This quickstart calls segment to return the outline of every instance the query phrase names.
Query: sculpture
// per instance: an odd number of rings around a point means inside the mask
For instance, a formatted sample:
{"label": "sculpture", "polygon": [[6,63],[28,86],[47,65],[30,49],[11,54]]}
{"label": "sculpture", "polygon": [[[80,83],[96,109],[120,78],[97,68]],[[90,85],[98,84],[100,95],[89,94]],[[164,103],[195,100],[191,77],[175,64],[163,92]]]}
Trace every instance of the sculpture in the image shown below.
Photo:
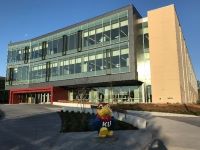
{"label": "sculpture", "polygon": [[105,137],[109,137],[113,135],[113,129],[112,131],[114,124],[114,117],[112,117],[112,111],[109,104],[104,103],[100,103],[97,108],[97,112],[96,117],[93,123],[94,127],[98,132],[99,137],[103,138]]}

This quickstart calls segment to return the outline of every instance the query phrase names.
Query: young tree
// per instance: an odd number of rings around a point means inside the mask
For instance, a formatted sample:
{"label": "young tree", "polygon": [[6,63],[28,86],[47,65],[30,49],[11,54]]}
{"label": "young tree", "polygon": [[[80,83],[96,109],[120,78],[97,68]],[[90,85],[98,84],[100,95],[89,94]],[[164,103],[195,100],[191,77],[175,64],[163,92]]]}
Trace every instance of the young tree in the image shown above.
{"label": "young tree", "polygon": [[77,90],[77,95],[76,96],[78,101],[79,99],[79,101],[81,105],[81,111],[84,112],[85,111],[84,104],[87,99],[88,99],[89,89],[90,88],[82,87],[78,87]]}

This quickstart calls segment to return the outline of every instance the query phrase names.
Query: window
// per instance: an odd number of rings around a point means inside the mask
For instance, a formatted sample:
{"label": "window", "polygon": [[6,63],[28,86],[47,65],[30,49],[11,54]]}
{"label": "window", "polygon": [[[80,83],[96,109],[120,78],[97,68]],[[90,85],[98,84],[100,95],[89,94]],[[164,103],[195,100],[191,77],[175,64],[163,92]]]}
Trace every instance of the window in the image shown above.
{"label": "window", "polygon": [[84,47],[88,46],[88,31],[86,29],[83,34],[83,45]]}
{"label": "window", "polygon": [[77,50],[80,51],[82,50],[82,30],[79,30],[77,33]]}
{"label": "window", "polygon": [[120,65],[121,67],[125,67],[129,66],[129,58],[128,53],[129,55],[129,50],[127,46],[123,46],[122,48],[121,46],[121,52],[120,61]]}
{"label": "window", "polygon": [[103,41],[103,28],[100,26],[102,25],[98,26],[97,25],[96,32],[96,44],[102,43]]}
{"label": "window", "polygon": [[69,50],[76,49],[77,45],[76,40],[76,34],[73,34],[69,36]]}
{"label": "window", "polygon": [[128,21],[127,17],[122,17],[124,18],[120,18],[120,38],[127,37],[128,35]]}
{"label": "window", "polygon": [[62,52],[63,56],[64,54],[65,56],[68,49],[68,36],[67,35],[63,35],[63,40],[62,38],[63,42],[62,40],[63,47]]}
{"label": "window", "polygon": [[76,59],[72,58],[69,60],[69,74],[74,74],[75,60]]}
{"label": "window", "polygon": [[53,54],[54,54],[58,52],[58,39],[54,40],[53,41]]}
{"label": "window", "polygon": [[58,40],[58,53],[59,53],[63,51],[63,39],[61,38],[59,39]]}
{"label": "window", "polygon": [[83,72],[87,72],[88,68],[88,56],[86,54],[84,57]]}
{"label": "window", "polygon": [[42,43],[42,59],[44,60],[46,56],[47,52],[47,43],[48,42],[44,41]]}
{"label": "window", "polygon": [[144,33],[144,49],[148,49],[149,47],[149,36],[147,32],[145,35]]}
{"label": "window", "polygon": [[105,42],[110,41],[110,33],[111,27],[109,23],[105,23],[107,24],[104,24],[104,28],[103,37],[103,41]]}
{"label": "window", "polygon": [[28,76],[29,70],[28,66],[24,66],[23,68],[22,66],[22,76],[21,80],[28,80]]}
{"label": "window", "polygon": [[95,54],[91,54],[89,55],[88,68],[88,72],[95,71]]}
{"label": "window", "polygon": [[42,78],[45,78],[46,76],[46,65],[44,63],[42,66],[41,75],[42,73]]}
{"label": "window", "polygon": [[22,59],[21,60],[22,56],[21,58],[22,54],[22,50],[21,49],[17,49],[16,52],[17,52],[16,55],[16,61],[21,61]]}
{"label": "window", "polygon": [[60,66],[60,75],[65,75],[69,74],[69,60],[63,60],[65,61],[61,61]]}
{"label": "window", "polygon": [[39,50],[40,48],[38,43],[36,43],[32,45],[31,55],[31,59],[35,59],[39,57]]}
{"label": "window", "polygon": [[76,58],[75,71],[75,73],[81,73],[81,57],[77,57],[79,58]]}
{"label": "window", "polygon": [[59,74],[58,69],[58,64],[59,63],[55,62],[51,64],[51,76],[58,76],[58,72]]}
{"label": "window", "polygon": [[111,65],[111,60],[110,53],[110,49],[106,49],[104,52],[104,56],[103,61],[104,69],[110,69]]}
{"label": "window", "polygon": [[48,41],[48,54],[53,54],[53,41]]}
{"label": "window", "polygon": [[112,53],[111,64],[112,68],[119,68],[120,66],[120,51],[118,47],[113,49],[112,48]]}
{"label": "window", "polygon": [[119,24],[118,20],[113,20],[112,23],[111,37],[111,40],[114,40],[119,39]]}
{"label": "window", "polygon": [[95,29],[93,28],[89,30],[88,42],[88,46],[93,45],[96,43],[95,36]]}
{"label": "window", "polygon": [[99,52],[101,53],[97,53],[96,56],[96,71],[103,70],[104,69],[103,66],[103,52]]}

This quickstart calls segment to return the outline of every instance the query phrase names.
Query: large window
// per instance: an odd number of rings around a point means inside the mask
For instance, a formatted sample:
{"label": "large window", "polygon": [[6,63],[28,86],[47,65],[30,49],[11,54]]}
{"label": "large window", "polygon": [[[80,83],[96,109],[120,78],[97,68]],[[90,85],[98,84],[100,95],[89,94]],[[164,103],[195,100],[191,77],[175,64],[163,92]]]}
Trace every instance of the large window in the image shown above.
{"label": "large window", "polygon": [[111,36],[111,40],[115,40],[119,39],[119,23],[117,18],[116,20],[114,20],[111,22],[112,24]]}
{"label": "large window", "polygon": [[121,47],[121,52],[120,61],[120,65],[121,67],[125,67],[129,66],[129,51],[128,46],[125,46]]}
{"label": "large window", "polygon": [[124,18],[120,18],[120,38],[123,38],[128,36],[128,22],[127,17],[122,17]]}
{"label": "large window", "polygon": [[51,75],[52,77],[60,75],[59,74],[58,62],[53,62],[51,65]]}
{"label": "large window", "polygon": [[147,33],[143,35],[144,39],[144,49],[148,49],[149,47],[149,37],[148,33]]}
{"label": "large window", "polygon": [[118,47],[113,49],[112,50],[112,55],[111,62],[112,68],[119,68],[120,66],[120,51]]}
{"label": "large window", "polygon": [[77,47],[77,37],[76,39],[77,34],[73,34],[69,36],[69,50],[76,49]]}
{"label": "large window", "polygon": [[54,53],[53,48],[53,41],[48,41],[48,52],[46,52],[50,55]]}
{"label": "large window", "polygon": [[88,46],[88,30],[84,30],[83,35],[83,45],[84,47]]}
{"label": "large window", "polygon": [[81,57],[77,57],[76,60],[75,69],[75,73],[81,73]]}
{"label": "large window", "polygon": [[75,60],[75,58],[70,58],[69,61],[69,74],[74,74]]}
{"label": "large window", "polygon": [[87,72],[88,70],[88,55],[85,55],[84,58],[83,69],[82,67],[83,72]]}
{"label": "large window", "polygon": [[100,25],[96,27],[96,44],[102,43],[103,41],[103,29],[101,25]]}
{"label": "large window", "polygon": [[91,54],[89,55],[88,68],[88,72],[95,71],[95,54]]}
{"label": "large window", "polygon": [[92,28],[90,29],[89,30],[88,42],[88,46],[93,45],[96,43],[95,36],[95,30],[96,29]]}
{"label": "large window", "polygon": [[54,39],[53,42],[53,54],[57,53],[58,51],[58,39]]}
{"label": "large window", "polygon": [[110,32],[111,28],[110,23],[104,23],[104,27],[103,40],[105,42],[110,41]]}
{"label": "large window", "polygon": [[104,69],[103,66],[103,52],[98,52],[96,55],[96,71],[103,70]]}
{"label": "large window", "polygon": [[63,38],[59,38],[58,41],[58,53],[62,52],[63,50]]}
{"label": "large window", "polygon": [[69,60],[63,60],[65,61],[61,61],[60,64],[60,75],[65,75],[69,74]]}

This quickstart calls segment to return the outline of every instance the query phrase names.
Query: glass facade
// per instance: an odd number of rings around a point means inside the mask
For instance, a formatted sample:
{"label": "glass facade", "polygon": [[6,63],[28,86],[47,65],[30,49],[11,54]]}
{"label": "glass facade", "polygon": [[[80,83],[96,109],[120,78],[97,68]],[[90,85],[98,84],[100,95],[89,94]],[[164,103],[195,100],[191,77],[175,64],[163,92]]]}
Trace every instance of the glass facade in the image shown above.
{"label": "glass facade", "polygon": [[[129,58],[128,23],[128,11],[126,10],[103,18],[72,28],[53,34],[37,40],[32,40],[28,42],[21,44],[16,44],[9,46],[8,55],[7,81],[6,84],[11,85],[9,81],[12,75],[12,85],[45,82],[46,74],[48,68],[46,68],[46,60],[50,61],[49,81],[53,81],[63,79],[79,78],[83,77],[105,75],[108,73],[123,73],[129,71]],[[29,66],[25,65],[25,47],[30,47],[27,53]],[[10,74],[9,69],[13,67],[13,71]],[[66,51],[65,55],[63,55],[62,51]],[[77,50],[81,48],[81,51]]]}
{"label": "glass facade", "polygon": [[137,39],[137,64],[138,80],[144,82],[143,85],[145,93],[144,97],[145,101],[146,102],[150,102],[152,101],[151,84],[151,79],[150,64],[149,47],[149,40],[148,27],[148,23],[147,21],[143,21],[143,22],[138,24],[137,27],[138,34]]}
{"label": "glass facade", "polygon": [[[114,74],[130,73],[130,57],[132,50],[130,48],[130,43],[134,42],[134,39],[129,37],[129,31],[132,20],[130,22],[129,18],[133,19],[133,15],[129,17],[129,9],[124,9],[121,11],[117,11],[108,15],[104,15],[95,19],[62,29],[52,33],[30,40],[26,42],[10,44],[8,49],[7,70],[7,77],[6,86],[25,84],[40,83],[63,80],[84,78],[87,77],[102,76],[101,83],[105,83],[103,77]],[[102,86],[90,88],[86,93],[85,99],[90,102],[96,103],[100,102],[123,103],[129,103],[142,102],[142,90],[140,85],[132,83],[131,86],[118,86],[102,87],[106,84],[100,84]],[[76,89],[70,88],[72,89],[65,90],[69,92],[67,100],[78,100],[77,94],[81,92]],[[145,49],[148,49],[148,34],[144,34],[143,36]],[[121,78],[117,80],[121,82]]]}
{"label": "glass facade", "polygon": [[[104,102],[111,103],[135,103],[142,102],[142,98],[141,87],[139,86],[112,86],[108,87],[101,87],[87,88],[83,95],[84,95],[84,99],[82,100],[94,103]],[[71,90],[70,90],[68,95],[68,99],[72,101],[79,100],[79,97],[80,93],[84,90],[79,91],[78,89],[73,89]]]}

